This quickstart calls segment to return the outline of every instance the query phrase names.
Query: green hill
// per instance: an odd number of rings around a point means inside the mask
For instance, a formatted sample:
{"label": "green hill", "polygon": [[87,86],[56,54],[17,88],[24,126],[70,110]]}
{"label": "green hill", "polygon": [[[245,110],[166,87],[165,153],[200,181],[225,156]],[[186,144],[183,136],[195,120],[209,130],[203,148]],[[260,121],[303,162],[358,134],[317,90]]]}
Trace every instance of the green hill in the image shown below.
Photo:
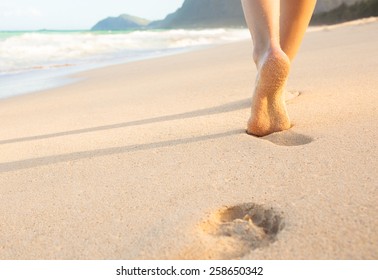
{"label": "green hill", "polygon": [[137,29],[145,27],[151,22],[147,20],[142,18],[132,16],[125,14],[123,14],[117,17],[109,17],[97,23],[91,30],[95,31],[106,30],[122,30]]}
{"label": "green hill", "polygon": [[[211,28],[234,27],[246,27],[244,16],[240,0],[185,0],[182,6],[175,12],[168,15],[165,19],[153,22],[140,18],[124,14],[118,17],[110,17],[101,21],[94,26],[91,30],[123,30],[153,28]],[[378,0],[318,0],[315,13],[310,24],[332,24],[356,19],[365,17],[378,16]]]}
{"label": "green hill", "polygon": [[228,27],[242,27],[246,26],[240,0],[185,0],[181,8],[179,8],[176,12],[169,15],[163,20],[154,22],[149,25],[149,27],[156,28],[205,28]]}

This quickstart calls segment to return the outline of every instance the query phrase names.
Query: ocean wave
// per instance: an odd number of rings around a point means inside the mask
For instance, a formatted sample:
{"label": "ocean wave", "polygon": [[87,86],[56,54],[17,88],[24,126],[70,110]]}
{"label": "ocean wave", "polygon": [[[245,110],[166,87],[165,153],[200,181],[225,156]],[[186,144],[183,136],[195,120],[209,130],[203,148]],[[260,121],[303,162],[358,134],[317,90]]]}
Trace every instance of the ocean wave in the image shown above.
{"label": "ocean wave", "polygon": [[6,73],[41,69],[54,68],[58,65],[68,67],[73,65],[94,64],[99,64],[109,61],[124,61],[147,57],[177,50],[181,50],[196,47],[226,43],[245,39],[249,37],[249,32],[244,29],[215,29],[193,30],[165,30],[122,32],[19,32],[15,34],[10,33],[0,36],[0,73]]}

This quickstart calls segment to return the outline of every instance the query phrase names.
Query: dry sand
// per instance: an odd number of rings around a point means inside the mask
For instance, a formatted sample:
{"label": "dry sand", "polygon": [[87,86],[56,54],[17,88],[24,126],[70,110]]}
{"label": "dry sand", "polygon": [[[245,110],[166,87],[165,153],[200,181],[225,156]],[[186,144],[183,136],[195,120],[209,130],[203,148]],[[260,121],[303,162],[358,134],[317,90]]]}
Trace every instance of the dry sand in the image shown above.
{"label": "dry sand", "polygon": [[76,83],[53,90],[7,99],[0,102],[0,259],[144,259],[187,258],[304,259],[378,259],[378,178],[377,152],[378,21],[365,24],[348,25],[307,34],[302,49],[293,66],[289,89],[299,90],[302,95],[288,101],[288,109],[295,126],[289,131],[259,138],[246,135],[245,130],[255,73],[251,57],[252,48],[249,41],[226,45],[200,51],[105,68],[80,74]]}

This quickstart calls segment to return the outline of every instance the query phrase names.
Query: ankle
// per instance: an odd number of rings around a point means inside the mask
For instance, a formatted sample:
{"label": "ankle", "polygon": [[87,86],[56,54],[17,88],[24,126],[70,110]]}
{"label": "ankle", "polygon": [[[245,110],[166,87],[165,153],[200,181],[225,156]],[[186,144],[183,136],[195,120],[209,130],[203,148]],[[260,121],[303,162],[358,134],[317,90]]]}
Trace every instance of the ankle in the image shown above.
{"label": "ankle", "polygon": [[284,57],[288,59],[289,60],[287,56],[280,47],[281,46],[274,45],[270,45],[266,47],[257,46],[254,48],[253,55],[253,59],[256,65],[257,69],[260,69],[261,63],[266,60],[267,57],[275,57],[280,58]]}

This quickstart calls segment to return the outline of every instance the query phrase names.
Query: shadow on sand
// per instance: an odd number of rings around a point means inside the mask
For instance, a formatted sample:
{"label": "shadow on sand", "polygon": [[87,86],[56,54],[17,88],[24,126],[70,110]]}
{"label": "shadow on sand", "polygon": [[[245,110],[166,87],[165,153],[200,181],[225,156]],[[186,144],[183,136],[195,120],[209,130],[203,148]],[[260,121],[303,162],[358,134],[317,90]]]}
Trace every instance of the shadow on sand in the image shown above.
{"label": "shadow on sand", "polygon": [[137,126],[155,123],[164,122],[175,120],[192,118],[204,116],[208,115],[212,115],[230,112],[248,108],[250,105],[250,99],[244,99],[242,100],[214,107],[198,110],[177,114],[145,119],[133,121],[94,127],[80,129],[68,131],[39,135],[17,138],[12,139],[0,140],[0,145],[13,143],[22,142],[45,139],[58,137],[70,135],[74,135],[93,132],[115,129],[128,127],[133,126]]}
{"label": "shadow on sand", "polygon": [[[58,155],[27,159],[9,162],[0,163],[0,173],[8,172],[53,164],[70,161],[104,156],[151,149],[158,148],[175,146],[179,145],[204,141],[245,133],[243,129],[239,129],[230,131],[208,135],[190,137],[181,139],[149,143],[138,145],[132,145],[99,149],[88,151],[83,151]],[[148,124],[175,120],[184,119],[230,112],[247,108],[250,106],[250,98],[215,107],[199,110],[177,114],[127,122],[68,131],[39,135],[4,140],[0,140],[0,145],[23,142],[46,139],[71,135],[76,135],[93,132],[102,131],[133,126],[138,126]]]}

